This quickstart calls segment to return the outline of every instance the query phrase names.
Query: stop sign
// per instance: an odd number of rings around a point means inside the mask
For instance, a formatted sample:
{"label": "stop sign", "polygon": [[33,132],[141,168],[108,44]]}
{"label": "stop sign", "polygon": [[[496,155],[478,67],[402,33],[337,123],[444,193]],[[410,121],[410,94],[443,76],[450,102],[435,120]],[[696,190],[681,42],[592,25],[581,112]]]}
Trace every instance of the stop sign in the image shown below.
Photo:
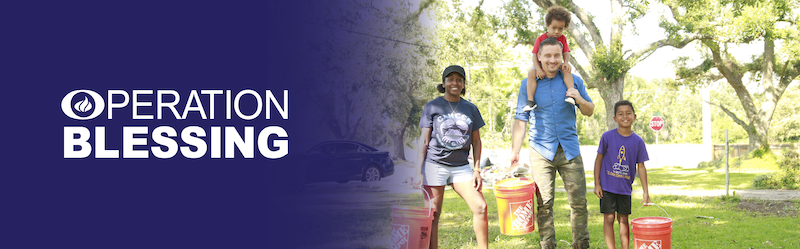
{"label": "stop sign", "polygon": [[664,120],[659,116],[654,116],[650,121],[650,128],[654,130],[654,131],[658,131],[662,129],[664,125]]}

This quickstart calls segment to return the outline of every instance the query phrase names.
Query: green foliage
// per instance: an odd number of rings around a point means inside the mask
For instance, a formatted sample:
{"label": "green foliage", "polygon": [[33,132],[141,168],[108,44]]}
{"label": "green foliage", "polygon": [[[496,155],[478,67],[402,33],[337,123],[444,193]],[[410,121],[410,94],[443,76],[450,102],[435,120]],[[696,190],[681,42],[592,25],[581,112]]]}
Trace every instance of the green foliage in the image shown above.
{"label": "green foliage", "polygon": [[620,40],[613,41],[611,46],[600,46],[595,49],[591,63],[594,70],[599,78],[603,78],[609,81],[613,81],[622,77],[631,67],[630,62],[624,59],[622,51],[621,52],[622,45]]}
{"label": "green foliage", "polygon": [[[526,77],[518,68],[510,67],[503,67],[498,63],[505,61],[529,59],[520,54],[511,53],[507,48],[511,45],[493,30],[501,20],[497,17],[478,8],[468,8],[457,3],[440,2],[436,13],[437,25],[437,46],[445,49],[438,50],[435,56],[436,67],[440,70],[449,65],[456,64],[461,65],[467,70],[468,78],[466,84],[467,93],[465,98],[477,106],[486,124],[481,130],[481,134],[484,148],[506,148],[510,142],[510,125],[513,120],[510,114],[516,109],[516,98],[521,80]],[[440,82],[440,75],[432,74],[429,82]],[[524,7],[525,3],[518,2],[520,8]],[[521,20],[528,17],[520,16]]]}
{"label": "green foliage", "polygon": [[511,142],[511,136],[505,134],[501,132],[489,132],[491,131],[486,132],[482,129],[481,133],[481,137],[482,145],[483,149],[509,149]]}
{"label": "green foliage", "polygon": [[772,123],[770,127],[770,134],[775,140],[775,142],[786,142],[795,143],[800,140],[800,84],[792,84],[783,95],[775,112]]}
{"label": "green foliage", "polygon": [[733,195],[727,196],[720,196],[719,199],[720,201],[725,202],[732,202],[737,203],[741,201],[741,198],[737,196],[736,195],[734,190]]}
{"label": "green foliage", "polygon": [[[752,181],[752,187],[759,189],[796,189],[800,188],[800,157],[797,152],[790,150],[785,150],[781,157],[769,151],[759,149],[752,151],[745,156],[734,158],[729,161],[730,171],[768,171],[770,172],[755,177]],[[708,162],[701,162],[698,166],[699,169],[705,169],[712,171],[715,169],[721,169],[725,167],[725,159],[721,159]]]}
{"label": "green foliage", "polygon": [[770,173],[759,176],[754,179],[753,184],[754,187],[760,189],[782,189],[795,190],[800,189],[800,170],[792,169],[786,169],[784,170]]}
{"label": "green foliage", "polygon": [[719,159],[717,160],[707,161],[701,162],[698,164],[698,168],[701,169],[709,169],[713,171],[715,169],[723,168],[725,164],[725,163],[724,159]]}
{"label": "green foliage", "polygon": [[[762,81],[761,66],[772,50],[765,49],[748,61],[741,63],[732,55],[739,51],[729,50],[730,47],[757,42],[775,42],[774,72],[778,77],[787,76],[796,77],[795,65],[800,58],[800,52],[798,40],[800,31],[796,24],[800,17],[796,11],[799,6],[797,0],[662,0],[661,2],[669,6],[675,15],[675,23],[662,17],[660,25],[670,38],[685,34],[703,35],[702,49],[705,54],[703,60],[699,65],[688,66],[684,58],[673,61],[682,84],[694,87],[705,86],[710,82],[715,80],[708,73],[718,74],[710,69],[715,67],[729,70],[724,76],[732,83],[743,81],[748,84],[747,79],[742,79],[748,75],[752,81],[759,85],[757,89],[746,85],[747,90],[742,90],[741,86],[734,86],[750,96],[735,99],[738,104],[728,104],[722,105],[732,111],[737,118],[744,121],[742,126],[754,126],[757,131],[773,129],[773,111],[770,107],[779,104],[789,98],[781,98],[782,88],[777,82]],[[749,134],[750,140],[765,144],[775,140],[774,131],[767,133],[761,132]],[[786,128],[796,126],[795,122],[783,118],[779,141],[796,136],[781,131],[798,130]],[[765,98],[764,91],[772,91],[778,98]],[[708,54],[712,52],[719,55],[713,61]],[[747,113],[743,112],[744,107],[748,107]],[[762,105],[764,101],[774,102]]]}
{"label": "green foliage", "polygon": [[637,1],[626,1],[625,6],[630,7],[627,18],[630,23],[635,23],[635,21],[643,17],[644,17],[645,13],[650,9],[650,1],[644,1],[641,0]]}
{"label": "green foliage", "polygon": [[676,68],[676,76],[680,79],[704,80],[708,79],[701,76],[702,74],[707,72],[714,67],[713,61],[709,58],[707,58],[699,65],[695,67],[688,67],[687,65],[688,57],[682,56],[672,61],[673,66]]}
{"label": "green foliage", "polygon": [[796,152],[792,150],[784,150],[783,155],[777,162],[781,170],[758,176],[753,182],[753,186],[756,188],[765,189],[800,189],[800,155]]}
{"label": "green foliage", "polygon": [[[318,139],[351,139],[375,146],[388,147],[404,141],[392,141],[396,137],[419,137],[419,129],[416,124],[419,120],[419,114],[424,103],[432,98],[434,89],[426,86],[428,75],[432,75],[437,65],[432,65],[434,34],[433,30],[414,19],[409,21],[410,6],[404,4],[375,6],[370,1],[354,0],[328,8],[331,18],[324,24],[332,27],[318,31],[320,36],[326,38],[307,41],[323,67],[319,69],[326,77],[301,76],[303,81],[314,85],[309,90],[313,100],[311,104],[321,112],[320,125],[325,131]],[[366,35],[350,33],[343,30],[356,30]],[[406,131],[402,136],[398,135],[401,130]],[[402,44],[395,41],[407,41]]]}
{"label": "green foliage", "polygon": [[784,149],[782,152],[783,156],[779,158],[777,162],[782,169],[789,169],[796,170],[800,169],[800,154],[793,150],[788,149]]}
{"label": "green foliage", "polygon": [[775,154],[773,153],[768,149],[762,148],[758,148],[758,149],[751,151],[748,154],[749,157],[754,158],[764,159],[767,158],[771,158],[775,157],[776,158]]}
{"label": "green foliage", "polygon": [[[633,130],[648,144],[654,144],[658,134],[660,144],[677,144],[686,143],[697,144],[702,143],[702,99],[699,93],[682,86],[676,87],[668,80],[653,80],[649,81],[633,76],[627,75],[623,98],[633,103],[637,117],[633,124]],[[595,113],[592,117],[578,116],[579,136],[582,145],[596,145],[604,131],[608,131],[605,127],[605,109],[604,100],[593,90],[589,90],[590,95],[595,104]],[[656,133],[649,128],[649,121],[657,111],[665,121],[665,126],[660,132]],[[714,126],[717,119],[712,118]],[[724,137],[725,127],[721,129]],[[730,128],[734,128],[736,124],[731,124]]]}
{"label": "green foliage", "polygon": [[[530,1],[518,0],[512,0],[502,7],[506,15],[503,22],[499,23],[499,26],[506,27],[512,29],[516,38],[522,41],[534,41],[538,35],[538,34],[532,30],[538,30],[535,28],[531,29],[534,24],[530,21],[532,20]],[[508,39],[505,35],[503,38]]]}

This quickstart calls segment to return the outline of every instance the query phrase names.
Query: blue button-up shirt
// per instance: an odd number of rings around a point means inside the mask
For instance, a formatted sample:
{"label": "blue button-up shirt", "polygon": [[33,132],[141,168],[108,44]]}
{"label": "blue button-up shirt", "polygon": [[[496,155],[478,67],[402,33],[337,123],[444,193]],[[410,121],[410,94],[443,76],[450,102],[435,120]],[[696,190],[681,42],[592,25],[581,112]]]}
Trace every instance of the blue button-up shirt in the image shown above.
{"label": "blue button-up shirt", "polygon": [[[544,157],[552,161],[560,144],[565,154],[567,160],[571,160],[580,155],[579,143],[576,126],[576,110],[573,105],[564,101],[567,88],[563,81],[563,76],[560,70],[552,79],[545,78],[537,81],[537,89],[534,96],[537,106],[532,112],[522,112],[527,100],[527,79],[522,80],[519,92],[515,119],[530,122],[529,137],[529,145]],[[585,88],[583,80],[578,76],[573,74],[574,83],[580,94],[585,100],[592,102]]]}

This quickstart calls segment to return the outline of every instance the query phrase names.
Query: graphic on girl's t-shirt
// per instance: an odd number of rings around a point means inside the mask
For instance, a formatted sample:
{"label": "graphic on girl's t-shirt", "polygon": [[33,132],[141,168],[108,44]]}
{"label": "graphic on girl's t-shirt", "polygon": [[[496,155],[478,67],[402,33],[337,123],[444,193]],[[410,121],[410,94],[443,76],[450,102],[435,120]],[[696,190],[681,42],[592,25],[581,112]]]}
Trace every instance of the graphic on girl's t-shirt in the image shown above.
{"label": "graphic on girl's t-shirt", "polygon": [[436,138],[441,145],[448,149],[453,150],[461,149],[466,145],[469,138],[469,125],[473,122],[468,116],[458,113],[452,113],[437,116],[437,120],[439,124],[436,134]]}
{"label": "graphic on girl's t-shirt", "polygon": [[[607,171],[607,174],[615,177],[620,178],[630,179],[629,172],[629,165],[627,164],[627,160],[625,154],[625,147],[624,145],[620,147],[617,157],[618,161],[612,167],[612,171],[611,172]],[[626,164],[622,165],[624,160]]]}

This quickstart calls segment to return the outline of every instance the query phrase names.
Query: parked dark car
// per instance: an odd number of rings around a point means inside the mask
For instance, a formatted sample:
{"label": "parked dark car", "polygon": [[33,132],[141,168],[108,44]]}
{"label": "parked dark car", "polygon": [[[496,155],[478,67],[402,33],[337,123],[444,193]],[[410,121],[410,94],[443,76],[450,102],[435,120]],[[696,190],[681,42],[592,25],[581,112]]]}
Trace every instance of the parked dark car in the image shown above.
{"label": "parked dark car", "polygon": [[306,162],[305,175],[307,183],[316,182],[335,181],[341,183],[345,183],[351,180],[360,180],[364,182],[370,182],[377,181],[394,173],[394,164],[390,157],[388,152],[378,150],[374,148],[358,142],[345,140],[338,140],[336,141],[329,141],[320,143],[307,152],[305,160]]}

